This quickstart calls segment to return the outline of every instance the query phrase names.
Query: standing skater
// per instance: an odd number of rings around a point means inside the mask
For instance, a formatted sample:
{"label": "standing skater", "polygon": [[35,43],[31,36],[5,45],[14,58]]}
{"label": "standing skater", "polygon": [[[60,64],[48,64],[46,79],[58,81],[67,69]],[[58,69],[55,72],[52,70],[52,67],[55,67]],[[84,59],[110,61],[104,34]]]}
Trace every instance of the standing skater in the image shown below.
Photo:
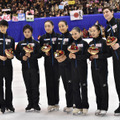
{"label": "standing skater", "polygon": [[84,115],[87,114],[89,106],[88,102],[87,87],[87,58],[89,58],[89,54],[87,52],[88,46],[87,42],[83,41],[81,37],[81,31],[79,27],[74,27],[72,30],[72,37],[74,41],[73,40],[72,46],[73,44],[74,43],[78,48],[80,50],[75,53],[71,52],[69,55],[69,57],[71,60],[72,77],[73,87],[73,99],[75,104],[75,108],[73,110],[73,115],[77,115],[83,113]]}
{"label": "standing skater", "polygon": [[118,19],[114,18],[113,14],[114,14],[113,10],[109,7],[105,7],[104,9],[103,7],[103,13],[104,17],[107,21],[107,26],[105,30],[105,34],[106,38],[109,36],[115,36],[117,39],[117,43],[111,46],[112,55],[113,57],[113,66],[114,78],[117,92],[119,100],[119,104],[118,108],[114,111],[114,115],[120,115],[120,19]]}
{"label": "standing skater", "polygon": [[68,47],[72,42],[72,37],[68,30],[68,26],[67,22],[62,20],[62,22],[61,20],[58,24],[59,30],[62,34],[58,37],[58,50],[63,50],[64,52],[64,57],[63,57],[59,59],[55,58],[59,61],[59,72],[62,78],[63,83],[66,94],[66,101],[67,105],[64,109],[63,111],[68,113],[72,111],[73,107],[73,96],[72,87],[71,72],[71,67],[70,62],[68,58],[69,53],[67,49]]}
{"label": "standing skater", "polygon": [[40,49],[40,47],[39,43],[32,38],[32,36],[33,28],[29,25],[25,25],[23,28],[23,32],[25,39],[19,42],[16,48],[16,58],[21,61],[22,65],[22,73],[26,88],[27,95],[28,99],[28,105],[25,109],[26,111],[30,111],[32,108],[36,111],[40,111],[41,109],[39,105],[38,106],[39,102],[39,72],[38,61],[37,59],[41,57],[41,54],[39,53]]}
{"label": "standing skater", "polygon": [[[9,110],[13,112],[15,111],[15,110],[12,104],[13,97],[12,94],[12,86],[13,72],[12,63],[11,59],[13,59],[14,55],[13,55],[9,53],[7,53],[9,52],[7,51],[11,49],[14,53],[14,49],[15,43],[14,39],[7,34],[8,24],[8,22],[4,20],[0,21],[0,100],[1,112],[4,113],[6,108],[8,110]],[[4,95],[3,83],[4,85],[3,77],[5,80],[5,93]]]}
{"label": "standing skater", "polygon": [[[96,48],[98,52],[98,53],[93,55],[93,54],[92,52],[90,57],[91,63],[92,77],[95,90],[96,97],[97,109],[95,113],[95,115],[106,115],[108,108],[108,85],[107,81],[108,73],[107,58],[110,57],[111,54],[110,54],[108,46],[106,45],[106,41],[103,39],[102,38],[101,30],[100,26],[96,25],[95,25],[91,27],[91,35],[93,38],[93,40],[88,44],[92,47],[98,47]],[[90,49],[87,50],[90,52]]]}
{"label": "standing skater", "polygon": [[58,63],[56,59],[54,57],[54,52],[56,51],[57,47],[57,43],[58,33],[57,35],[54,31],[54,26],[53,22],[48,20],[48,21],[45,22],[44,27],[46,32],[47,33],[42,36],[41,37],[39,41],[40,43],[41,48],[46,45],[46,46],[50,46],[51,50],[46,52],[44,49],[42,49],[44,58],[45,58],[44,64],[45,68],[46,85],[48,102],[48,112],[51,112],[59,109],[59,104],[58,106],[59,100],[59,78]]}

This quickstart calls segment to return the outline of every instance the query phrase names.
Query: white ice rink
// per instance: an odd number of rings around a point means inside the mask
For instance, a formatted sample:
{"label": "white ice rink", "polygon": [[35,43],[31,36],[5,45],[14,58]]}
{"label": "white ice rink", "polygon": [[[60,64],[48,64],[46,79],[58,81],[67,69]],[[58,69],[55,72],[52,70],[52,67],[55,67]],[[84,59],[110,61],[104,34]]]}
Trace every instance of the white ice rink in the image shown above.
{"label": "white ice rink", "polygon": [[85,116],[81,115],[77,116],[73,116],[71,112],[71,114],[67,114],[63,112],[63,108],[64,108],[66,104],[65,101],[65,93],[63,88],[63,84],[61,80],[60,81],[60,100],[59,104],[60,106],[60,110],[58,111],[53,112],[49,113],[47,111],[47,106],[46,87],[45,80],[44,69],[43,58],[39,59],[40,77],[40,103],[41,109],[40,113],[32,112],[27,113],[25,112],[25,108],[27,105],[27,99],[26,92],[22,76],[21,69],[21,63],[15,57],[13,60],[14,75],[13,76],[13,88],[12,86],[13,92],[13,104],[15,108],[15,113],[4,112],[6,113],[4,114],[0,113],[0,120],[78,120],[82,119],[87,120],[120,120],[120,119],[119,115],[118,117],[114,116],[114,111],[118,106],[118,99],[117,94],[115,89],[114,78],[113,80],[112,59],[110,58],[108,59],[109,67],[108,65],[109,73],[108,77],[109,91],[109,109],[107,115],[103,117],[99,117],[94,115],[94,113],[96,109],[96,101],[94,89],[91,77],[90,63],[88,63],[88,93],[89,103],[90,107],[87,115]]}

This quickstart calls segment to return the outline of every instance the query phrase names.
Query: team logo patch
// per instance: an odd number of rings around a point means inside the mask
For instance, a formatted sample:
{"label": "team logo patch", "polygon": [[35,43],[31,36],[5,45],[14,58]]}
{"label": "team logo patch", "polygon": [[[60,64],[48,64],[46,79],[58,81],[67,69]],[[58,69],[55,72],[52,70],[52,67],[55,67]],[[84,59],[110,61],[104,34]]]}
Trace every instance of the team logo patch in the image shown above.
{"label": "team logo patch", "polygon": [[5,39],[6,42],[11,42],[11,39]]}
{"label": "team logo patch", "polygon": [[83,47],[83,44],[77,44],[78,47]]}
{"label": "team logo patch", "polygon": [[58,40],[62,40],[62,38],[58,38]]}
{"label": "team logo patch", "polygon": [[50,41],[49,37],[48,39],[44,39],[44,41]]}
{"label": "team logo patch", "polygon": [[55,42],[56,40],[56,38],[52,38],[52,41]]}
{"label": "team logo patch", "polygon": [[102,44],[101,43],[97,43],[96,46],[97,47],[102,47]]}
{"label": "team logo patch", "polygon": [[69,40],[69,38],[64,38],[64,42],[68,42]]}
{"label": "team logo patch", "polygon": [[21,44],[22,46],[27,45],[27,43],[23,43]]}

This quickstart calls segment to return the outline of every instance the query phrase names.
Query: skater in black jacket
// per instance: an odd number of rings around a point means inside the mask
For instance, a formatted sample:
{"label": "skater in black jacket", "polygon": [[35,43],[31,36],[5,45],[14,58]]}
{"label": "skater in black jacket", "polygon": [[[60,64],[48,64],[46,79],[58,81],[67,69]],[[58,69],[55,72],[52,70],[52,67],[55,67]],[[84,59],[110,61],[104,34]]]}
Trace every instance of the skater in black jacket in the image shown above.
{"label": "skater in black jacket", "polygon": [[60,75],[62,78],[63,83],[66,94],[66,102],[67,106],[65,107],[64,107],[63,111],[68,113],[72,111],[73,107],[72,109],[73,105],[73,97],[72,88],[71,73],[71,67],[70,62],[68,58],[69,53],[67,49],[68,47],[72,42],[72,37],[70,33],[69,34],[68,26],[67,22],[62,20],[62,22],[61,20],[58,24],[59,30],[62,34],[58,37],[58,45],[57,43],[58,47],[57,50],[62,50],[64,52],[64,56],[57,58],[56,56],[57,61],[58,59],[59,67],[59,71]]}
{"label": "skater in black jacket", "polygon": [[[11,58],[12,60],[14,56],[13,53],[11,55],[12,50],[14,53],[15,42],[13,38],[8,35],[6,31],[7,31],[8,27],[8,22],[4,20],[3,20],[1,21],[0,22],[0,100],[1,112],[4,113],[6,108],[8,110],[9,110],[13,112],[15,111],[15,110],[12,104],[12,98],[13,100],[12,91],[12,86],[13,72],[12,63]],[[4,91],[3,87],[4,83],[3,78],[5,79],[5,93],[4,95]],[[11,50],[11,52],[9,51],[8,53],[8,50]]]}
{"label": "skater in black jacket", "polygon": [[91,63],[92,74],[93,84],[94,84],[96,97],[97,109],[95,113],[95,115],[106,115],[108,108],[108,85],[107,81],[108,73],[108,69],[107,58],[111,56],[111,54],[109,48],[106,44],[106,42],[103,38],[102,40],[102,34],[101,34],[102,32],[100,26],[96,25],[95,25],[91,27],[91,34],[93,38],[93,39],[89,44],[89,46],[93,48],[95,47],[96,51],[96,55],[93,51],[91,53],[90,50],[91,52],[90,47],[88,51],[92,54],[91,55],[90,57]]}
{"label": "skater in black jacket", "polygon": [[39,43],[32,38],[32,35],[33,29],[30,25],[26,25],[23,27],[23,31],[25,38],[25,39],[19,42],[16,48],[16,58],[21,61],[22,65],[22,73],[24,80],[24,84],[25,82],[26,89],[28,100],[28,105],[25,109],[26,111],[30,111],[32,108],[36,111],[40,111],[41,109],[39,105],[38,106],[39,102],[39,81],[40,83],[39,77],[39,73],[38,60],[36,60],[42,56],[40,53],[40,47]]}
{"label": "skater in black jacket", "polygon": [[[52,21],[46,21],[44,25],[46,33],[42,37],[41,35],[40,41],[39,39],[40,44],[43,54],[43,55],[45,59],[44,63],[45,69],[46,84],[48,103],[48,111],[51,112],[59,109],[59,104],[58,106],[59,100],[59,76],[58,63],[56,59],[54,57],[54,53],[57,49],[57,42],[58,34],[54,32],[54,26]],[[43,46],[50,46],[50,48],[47,52],[46,49],[42,49],[43,47]]]}
{"label": "skater in black jacket", "polygon": [[[75,54],[73,49],[69,55],[70,60],[71,58],[71,68],[72,74],[73,90],[73,99],[75,104],[75,108],[73,110],[73,115],[83,114],[81,113],[85,114],[83,115],[87,114],[87,113],[89,106],[88,102],[87,87],[87,58],[89,58],[89,55],[87,51],[88,47],[88,46],[87,42],[83,41],[81,37],[81,31],[79,27],[74,27],[72,30],[72,37],[74,41],[73,41],[72,45],[73,45],[73,43],[76,47],[76,50],[78,47],[78,51],[75,52]],[[72,46],[71,45],[71,47],[72,50]]]}
{"label": "skater in black jacket", "polygon": [[119,100],[119,104],[118,108],[114,111],[114,115],[118,116],[119,114],[120,116],[120,19],[118,19],[114,18],[114,17],[113,13],[114,14],[113,10],[109,7],[105,7],[104,9],[103,7],[103,13],[104,17],[107,21],[107,26],[105,30],[105,34],[106,38],[109,36],[114,36],[118,39],[117,40],[116,44],[112,45],[111,48],[113,59],[113,66],[114,78],[117,92]]}

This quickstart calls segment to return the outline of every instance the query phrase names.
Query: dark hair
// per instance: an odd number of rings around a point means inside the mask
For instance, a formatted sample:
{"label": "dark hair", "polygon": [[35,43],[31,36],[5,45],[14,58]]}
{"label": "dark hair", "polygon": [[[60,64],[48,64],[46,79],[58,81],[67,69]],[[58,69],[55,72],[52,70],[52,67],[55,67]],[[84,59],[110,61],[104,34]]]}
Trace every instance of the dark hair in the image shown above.
{"label": "dark hair", "polygon": [[106,9],[110,10],[111,13],[113,10],[111,7],[105,7],[101,10],[104,11]]}
{"label": "dark hair", "polygon": [[54,23],[52,21],[49,20],[45,21],[44,25],[47,21],[48,22],[52,24],[53,27],[54,25]]}
{"label": "dark hair", "polygon": [[8,22],[5,20],[1,20],[0,23],[0,25],[7,26],[8,28]]}
{"label": "dark hair", "polygon": [[26,24],[23,28],[23,32],[27,29],[29,29],[32,33],[33,31],[33,29],[30,25]]}
{"label": "dark hair", "polygon": [[101,26],[97,25],[93,25],[92,27],[94,27],[99,31],[100,31],[99,37],[103,38],[102,37],[102,33]]}
{"label": "dark hair", "polygon": [[62,22],[64,22],[66,26],[68,25],[66,21],[64,20],[60,20],[62,21],[59,21],[59,23]]}
{"label": "dark hair", "polygon": [[81,31],[82,30],[78,27],[75,27],[71,30],[75,30],[80,33]]}

